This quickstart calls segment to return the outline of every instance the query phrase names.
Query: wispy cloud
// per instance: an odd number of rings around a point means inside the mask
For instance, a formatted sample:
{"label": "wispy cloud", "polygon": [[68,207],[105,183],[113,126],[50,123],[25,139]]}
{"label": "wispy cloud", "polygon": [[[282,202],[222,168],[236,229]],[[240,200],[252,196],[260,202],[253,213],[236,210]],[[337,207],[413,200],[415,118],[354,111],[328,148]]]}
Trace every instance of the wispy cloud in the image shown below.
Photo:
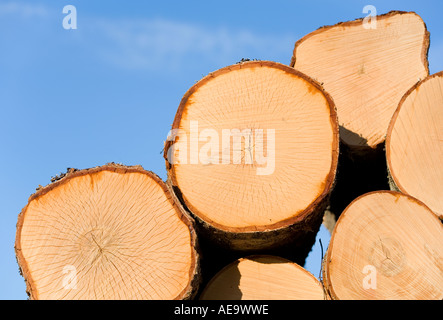
{"label": "wispy cloud", "polygon": [[[234,63],[244,58],[281,61],[285,63],[289,62],[295,40],[295,37],[289,34],[260,33],[246,29],[236,29],[231,27],[206,25],[185,21],[178,21],[162,18],[146,18],[130,19],[102,17],[93,15],[89,12],[84,12],[82,7],[78,5],[77,10],[78,19],[77,30],[65,31],[71,33],[69,39],[86,48],[92,58],[116,68],[147,70],[162,70],[175,71],[188,70],[193,67],[207,63],[214,64],[220,66]],[[62,28],[62,21],[64,16],[62,12],[63,5],[45,5],[29,2],[11,2],[0,3],[0,16],[5,21],[7,16],[14,20],[21,18],[21,24],[32,23],[32,29],[22,28],[30,31],[25,37],[34,34],[38,36],[50,34],[54,41],[65,41],[60,36],[59,32]],[[51,23],[37,23],[35,19],[25,19],[29,17],[43,19]]]}
{"label": "wispy cloud", "polygon": [[283,55],[289,57],[294,41],[294,37],[287,35],[259,34],[246,30],[235,30],[225,27],[213,28],[195,24],[161,19],[130,21],[125,20],[111,21],[102,19],[95,22],[96,30],[105,40],[100,42],[102,47],[97,47],[107,61],[118,66],[128,68],[138,68],[155,69],[161,66],[176,69],[191,61],[232,63],[235,59],[247,58],[270,59]]}
{"label": "wispy cloud", "polygon": [[19,2],[8,2],[4,3],[0,3],[0,16],[9,15],[19,15],[23,17],[31,17],[36,16],[45,17],[49,15],[49,11],[48,8],[42,5]]}

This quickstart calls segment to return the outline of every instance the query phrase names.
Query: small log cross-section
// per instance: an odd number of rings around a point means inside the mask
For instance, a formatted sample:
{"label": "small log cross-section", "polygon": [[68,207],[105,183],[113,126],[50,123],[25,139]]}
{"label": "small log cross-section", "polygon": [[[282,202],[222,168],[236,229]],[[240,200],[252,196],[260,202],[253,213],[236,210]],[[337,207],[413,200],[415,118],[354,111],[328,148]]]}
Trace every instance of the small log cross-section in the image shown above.
{"label": "small log cross-section", "polygon": [[137,166],[128,167],[114,164],[109,164],[101,167],[69,172],[60,179],[39,190],[30,197],[28,204],[19,215],[15,247],[18,262],[27,285],[27,291],[31,299],[168,299],[179,299],[192,298],[196,292],[199,281],[199,259],[196,249],[196,238],[191,220],[173,200],[167,187],[158,176]]}
{"label": "small log cross-section", "polygon": [[285,259],[276,256],[262,255],[255,255],[240,259],[230,264],[217,273],[206,286],[200,297],[200,300],[324,300],[325,296],[322,284],[309,272],[297,264]]}
{"label": "small log cross-section", "polygon": [[369,151],[384,142],[387,129],[392,116],[403,94],[413,85],[429,74],[427,56],[429,44],[429,34],[422,19],[416,13],[394,11],[383,15],[372,17],[372,20],[360,19],[323,27],[307,35],[295,43],[291,66],[321,82],[326,90],[333,98],[336,105],[340,128],[341,140],[357,152]]}
{"label": "small log cross-section", "polygon": [[315,235],[320,225],[325,203],[334,181],[339,148],[338,125],[333,101],[317,82],[290,67],[270,61],[251,61],[225,67],[205,77],[190,88],[181,101],[173,124],[171,134],[165,146],[165,156],[169,181],[178,195],[203,228],[202,234],[207,234],[221,244],[226,244],[233,250],[252,250],[268,248],[298,236],[302,237],[308,233]]}
{"label": "small log cross-section", "polygon": [[408,195],[393,191],[377,191],[368,193],[357,198],[345,209],[338,220],[331,238],[324,263],[323,274],[325,287],[332,299],[349,300],[380,300],[391,299],[398,300],[402,299],[413,300],[443,300],[443,227],[440,221],[424,203]]}
{"label": "small log cross-section", "polygon": [[443,71],[428,77],[414,86],[405,94],[398,107],[391,122],[386,139],[386,155],[390,179],[391,189],[406,193],[424,202],[439,218],[443,220]]}

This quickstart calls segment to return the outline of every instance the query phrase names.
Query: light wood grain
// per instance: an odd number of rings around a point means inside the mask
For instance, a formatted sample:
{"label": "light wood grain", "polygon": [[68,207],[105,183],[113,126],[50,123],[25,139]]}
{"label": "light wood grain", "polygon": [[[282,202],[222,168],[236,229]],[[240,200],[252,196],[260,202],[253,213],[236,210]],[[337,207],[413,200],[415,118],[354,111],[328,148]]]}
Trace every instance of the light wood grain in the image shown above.
{"label": "light wood grain", "polygon": [[[275,155],[275,168],[268,174],[263,175],[257,174],[257,169],[266,166],[255,161],[256,144],[249,149],[246,144],[247,137],[242,140],[242,163],[215,164],[167,163],[169,179],[180,193],[187,208],[208,227],[227,233],[253,233],[281,229],[303,220],[317,209],[329,193],[334,180],[338,154],[338,126],[333,101],[315,81],[289,67],[269,61],[253,61],[226,67],[208,75],[187,91],[179,107],[172,127],[191,135],[190,121],[198,121],[199,130],[215,130],[220,138],[224,129],[240,129],[264,130],[265,152],[269,142],[266,136],[268,130],[275,130],[275,143],[272,147]],[[231,144],[228,154],[233,160],[234,149]],[[219,163],[223,161],[220,148],[220,153],[215,160]],[[251,164],[245,161],[252,155],[254,160]],[[165,155],[173,144],[166,144]],[[200,148],[207,141],[198,141]],[[186,154],[190,157],[190,142]],[[256,247],[261,246],[258,236]]]}
{"label": "light wood grain", "polygon": [[341,131],[341,138],[343,142],[357,149],[364,147],[374,148],[384,141],[389,122],[403,94],[413,85],[428,75],[427,51],[429,46],[429,34],[421,17],[412,12],[392,12],[377,17],[376,29],[365,28],[363,19],[323,27],[307,35],[296,42],[291,63],[293,67],[307,74],[323,84],[324,88],[331,94],[336,105]]}
{"label": "light wood grain", "polygon": [[325,259],[324,268],[324,278],[325,286],[332,298],[346,300],[381,300],[388,299],[427,300],[432,299],[441,300],[443,295],[443,226],[439,220],[428,207],[418,200],[402,193],[391,191],[378,191],[365,194],[355,200],[347,207],[338,220],[331,238]]}
{"label": "light wood grain", "polygon": [[200,298],[202,300],[322,300],[325,298],[322,284],[311,274],[303,268],[296,264],[288,260],[274,256],[257,255],[240,259],[227,266],[223,269],[212,279],[203,292]]}
{"label": "light wood grain", "polygon": [[195,238],[191,221],[173,201],[164,183],[154,174],[137,167],[128,167],[111,164],[105,166],[68,173],[64,178],[41,189],[33,195],[19,217],[16,244],[17,257],[27,284],[27,291],[32,299],[177,299],[189,297],[193,289],[191,285],[198,272],[198,256],[195,250]]}
{"label": "light wood grain", "polygon": [[413,196],[424,202],[441,220],[443,216],[443,84],[443,72],[439,72],[425,79],[416,85],[407,92],[400,103],[390,125],[387,136],[386,147],[387,162],[393,189],[397,189]]}

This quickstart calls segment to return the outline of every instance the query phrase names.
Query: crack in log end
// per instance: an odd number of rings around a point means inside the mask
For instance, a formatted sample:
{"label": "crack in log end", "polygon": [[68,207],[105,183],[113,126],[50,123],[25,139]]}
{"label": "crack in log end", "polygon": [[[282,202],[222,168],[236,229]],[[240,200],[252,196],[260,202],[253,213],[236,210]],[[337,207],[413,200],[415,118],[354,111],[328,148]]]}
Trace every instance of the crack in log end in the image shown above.
{"label": "crack in log end", "polygon": [[405,252],[402,246],[399,241],[393,238],[379,238],[379,240],[376,240],[373,244],[370,251],[369,260],[372,265],[377,268],[377,271],[381,272],[384,276],[389,277],[394,276],[400,273],[403,269],[406,264],[406,259]]}
{"label": "crack in log end", "polygon": [[111,234],[107,231],[101,228],[97,228],[85,233],[83,236],[79,237],[79,252],[82,257],[86,261],[91,265],[95,264],[100,258],[105,257],[107,252],[112,253],[110,250],[112,247],[116,248],[112,242],[112,238]]}

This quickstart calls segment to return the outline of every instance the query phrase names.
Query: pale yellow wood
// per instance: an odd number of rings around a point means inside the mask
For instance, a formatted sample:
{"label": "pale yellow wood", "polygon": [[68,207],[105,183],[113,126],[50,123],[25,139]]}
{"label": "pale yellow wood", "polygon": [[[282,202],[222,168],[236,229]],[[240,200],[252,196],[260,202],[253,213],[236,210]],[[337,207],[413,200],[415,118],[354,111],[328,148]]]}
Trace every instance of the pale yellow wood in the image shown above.
{"label": "pale yellow wood", "polygon": [[332,235],[325,259],[324,272],[325,286],[333,299],[426,299],[443,299],[443,226],[439,220],[428,207],[416,199],[398,192],[388,191],[380,191],[366,194],[358,198],[347,207],[341,215],[336,225]]}
{"label": "pale yellow wood", "polygon": [[251,256],[234,262],[223,269],[212,279],[203,292],[200,298],[202,300],[313,300],[322,300],[325,298],[322,284],[311,274],[306,270],[298,265],[283,258],[272,256]]}
{"label": "pale yellow wood", "polygon": [[[270,230],[286,226],[313,209],[329,192],[334,179],[338,152],[338,126],[332,99],[311,79],[284,65],[267,61],[257,61],[238,64],[221,69],[207,76],[190,89],[181,102],[173,126],[185,134],[188,143],[183,146],[174,143],[176,157],[187,154],[187,163],[168,164],[169,175],[174,185],[178,187],[188,208],[197,216],[207,223],[221,230],[234,232]],[[191,163],[191,143],[196,142],[200,150],[209,142],[205,139],[198,141],[191,139],[191,121],[198,122],[199,133],[213,129],[221,139],[225,130],[252,130],[252,134],[242,137],[241,163],[234,163],[234,149],[232,139],[227,154],[230,162],[222,165],[223,157],[222,141],[217,141],[219,152],[210,159],[216,163]],[[259,163],[256,158],[260,141],[265,156],[270,156],[269,147],[275,156],[275,163]],[[256,140],[255,130],[264,130],[263,140]],[[259,169],[274,166],[265,174],[260,174]],[[275,140],[268,140],[271,130],[275,130]]]}
{"label": "pale yellow wood", "polygon": [[20,215],[16,242],[18,259],[32,299],[172,299],[184,297],[194,276],[197,256],[194,250],[194,240],[191,236],[190,223],[172,202],[169,192],[158,177],[138,167],[125,167],[112,165],[71,173],[61,180],[42,189],[30,199],[29,203]]}
{"label": "pale yellow wood", "polygon": [[353,147],[367,146],[373,148],[384,141],[389,122],[403,94],[414,84],[428,75],[427,51],[429,44],[429,35],[421,18],[415,13],[393,12],[376,17],[376,29],[365,28],[365,21],[361,19],[320,28],[304,37],[296,43],[291,64],[295,68],[322,82],[324,87],[332,96],[336,105],[339,122],[343,129],[340,133],[343,141]]}
{"label": "pale yellow wood", "polygon": [[386,148],[387,152],[387,161],[391,177],[398,189],[415,197],[422,201],[433,210],[436,215],[443,219],[443,71],[427,78],[410,90],[404,97],[393,118],[388,132]]}

